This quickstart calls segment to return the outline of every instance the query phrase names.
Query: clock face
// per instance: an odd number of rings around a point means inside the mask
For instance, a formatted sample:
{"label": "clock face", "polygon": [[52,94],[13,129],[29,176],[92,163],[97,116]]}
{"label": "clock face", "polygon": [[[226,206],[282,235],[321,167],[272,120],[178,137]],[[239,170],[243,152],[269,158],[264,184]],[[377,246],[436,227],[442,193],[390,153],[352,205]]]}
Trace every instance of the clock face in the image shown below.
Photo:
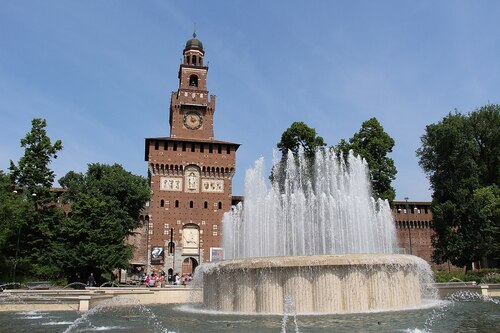
{"label": "clock face", "polygon": [[186,127],[193,130],[199,129],[202,125],[203,118],[202,118],[201,114],[195,111],[190,111],[186,112],[183,118],[183,122]]}

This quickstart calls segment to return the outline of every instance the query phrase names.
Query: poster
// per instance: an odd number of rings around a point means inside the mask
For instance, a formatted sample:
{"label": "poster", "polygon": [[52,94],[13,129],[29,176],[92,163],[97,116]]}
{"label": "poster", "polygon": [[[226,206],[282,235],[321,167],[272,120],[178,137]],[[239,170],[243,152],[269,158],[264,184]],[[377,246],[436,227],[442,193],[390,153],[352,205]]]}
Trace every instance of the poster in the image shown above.
{"label": "poster", "polygon": [[163,247],[152,247],[151,254],[151,264],[155,265],[156,264],[163,264],[164,262],[164,251]]}
{"label": "poster", "polygon": [[223,248],[219,248],[211,247],[210,250],[210,260],[211,262],[222,261],[224,258],[224,250]]}

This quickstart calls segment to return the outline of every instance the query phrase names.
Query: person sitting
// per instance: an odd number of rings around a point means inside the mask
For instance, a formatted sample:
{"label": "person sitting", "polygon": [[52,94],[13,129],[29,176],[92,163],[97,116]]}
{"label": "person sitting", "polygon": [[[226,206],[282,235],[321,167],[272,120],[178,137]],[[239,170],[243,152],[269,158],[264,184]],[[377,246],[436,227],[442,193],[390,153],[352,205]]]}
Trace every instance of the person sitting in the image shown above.
{"label": "person sitting", "polygon": [[148,287],[154,287],[156,282],[156,279],[154,275],[150,278],[148,285]]}

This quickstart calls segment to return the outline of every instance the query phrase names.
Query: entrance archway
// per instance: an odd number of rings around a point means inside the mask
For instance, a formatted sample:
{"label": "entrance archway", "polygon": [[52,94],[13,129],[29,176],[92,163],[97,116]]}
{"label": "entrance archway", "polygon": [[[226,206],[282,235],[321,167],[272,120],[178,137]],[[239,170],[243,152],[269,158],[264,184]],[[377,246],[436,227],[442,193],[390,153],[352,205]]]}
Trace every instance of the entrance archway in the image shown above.
{"label": "entrance archway", "polygon": [[195,270],[198,265],[198,261],[195,258],[189,257],[185,259],[184,260],[182,264],[182,275],[187,274],[193,274]]}

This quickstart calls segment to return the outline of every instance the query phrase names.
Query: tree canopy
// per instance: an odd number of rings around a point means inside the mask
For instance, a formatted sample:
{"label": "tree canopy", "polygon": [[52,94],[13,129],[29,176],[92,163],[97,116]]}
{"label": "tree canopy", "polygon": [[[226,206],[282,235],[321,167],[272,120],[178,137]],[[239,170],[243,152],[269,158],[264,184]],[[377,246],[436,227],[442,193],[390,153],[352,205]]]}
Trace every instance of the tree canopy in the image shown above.
{"label": "tree canopy", "polygon": [[139,213],[149,198],[149,189],[147,181],[144,177],[134,175],[127,171],[120,165],[105,165],[96,163],[90,164],[85,174],[70,172],[60,179],[59,183],[66,189],[65,200],[71,201],[72,214],[63,220],[62,230],[65,253],[63,253],[65,271],[68,276],[72,276],[77,272],[81,274],[108,272],[116,268],[126,268],[133,252],[133,248],[125,243],[126,237],[132,234],[133,230],[139,226]]}
{"label": "tree canopy", "polygon": [[309,127],[303,122],[294,122],[290,127],[283,132],[281,139],[277,146],[285,158],[289,150],[295,155],[297,155],[301,146],[304,150],[305,154],[308,158],[313,158],[316,150],[318,148],[326,146],[322,137],[317,135],[315,129]]}
{"label": "tree canopy", "polygon": [[[21,274],[35,276],[41,278],[48,278],[57,275],[59,263],[54,251],[57,246],[56,241],[56,232],[63,214],[61,210],[53,204],[54,198],[51,188],[55,175],[48,165],[57,157],[57,153],[63,148],[60,139],[53,144],[47,135],[46,128],[47,124],[44,119],[36,118],[32,120],[32,128],[21,141],[21,146],[24,150],[24,154],[20,159],[17,165],[11,160],[10,169],[11,190],[18,193],[18,197],[22,198],[22,203],[17,202],[17,211],[20,215],[15,232],[16,241],[11,237],[9,243],[16,244],[16,248],[14,257],[15,265]],[[12,259],[12,250],[10,254]]]}
{"label": "tree canopy", "polygon": [[395,178],[397,171],[392,158],[387,155],[392,152],[395,142],[384,130],[382,126],[376,118],[372,118],[363,122],[361,128],[348,142],[342,139],[336,148],[340,152],[346,157],[350,149],[357,155],[359,155],[365,159],[369,167],[372,186],[372,193],[374,197],[378,198],[387,199],[390,203],[394,200],[396,195],[395,190],[392,186],[392,182]]}
{"label": "tree canopy", "polygon": [[310,172],[314,172],[313,166],[314,164],[314,158],[316,150],[325,146],[326,145],[322,137],[318,136],[315,129],[311,128],[303,122],[294,122],[291,126],[282,133],[280,142],[278,142],[277,147],[282,154],[280,162],[274,166],[269,179],[273,182],[277,182],[281,190],[284,190],[285,172],[287,165],[287,158],[289,150],[296,158],[298,156],[299,150],[303,149],[308,165]]}
{"label": "tree canopy", "polygon": [[144,177],[136,176],[125,170],[119,165],[90,164],[85,174],[69,171],[59,182],[64,188],[64,200],[71,210],[70,214],[66,215],[56,197],[52,186],[55,176],[49,165],[63,147],[59,139],[53,145],[46,132],[46,120],[33,118],[31,131],[21,141],[21,146],[26,150],[17,165],[11,161],[10,174],[0,173],[0,278],[15,277],[13,273],[17,271],[17,276],[22,278],[55,280],[74,277],[77,271],[83,277],[87,273],[93,271],[98,279],[100,273],[127,266],[132,254],[133,249],[125,244],[125,239],[139,224],[139,212],[149,198],[149,189],[147,181]]}
{"label": "tree canopy", "polygon": [[28,195],[36,194],[36,202],[43,205],[53,201],[53,193],[49,190],[54,181],[55,173],[48,167],[52,160],[57,158],[57,153],[63,148],[62,143],[59,139],[52,145],[51,140],[47,135],[46,128],[47,124],[45,119],[36,118],[32,120],[32,127],[30,132],[21,141],[21,147],[25,149],[24,155],[20,159],[17,166],[11,159],[10,164],[10,173],[12,181],[17,187],[22,188],[28,191]]}
{"label": "tree canopy", "polygon": [[433,190],[432,209],[436,234],[433,239],[434,251],[433,258],[438,264],[448,261],[457,266],[471,268],[472,262],[485,258],[489,260],[498,260],[498,249],[500,245],[498,234],[500,223],[498,210],[500,199],[498,188],[500,179],[500,105],[486,105],[466,115],[457,112],[449,114],[436,124],[427,125],[425,133],[421,138],[422,146],[416,151],[421,166],[428,176]]}
{"label": "tree canopy", "polygon": [[15,193],[9,176],[0,171],[0,280],[7,279],[13,273],[12,270],[14,264],[18,232],[19,228],[23,225],[24,220],[23,215],[24,208],[23,202],[19,196]]}

